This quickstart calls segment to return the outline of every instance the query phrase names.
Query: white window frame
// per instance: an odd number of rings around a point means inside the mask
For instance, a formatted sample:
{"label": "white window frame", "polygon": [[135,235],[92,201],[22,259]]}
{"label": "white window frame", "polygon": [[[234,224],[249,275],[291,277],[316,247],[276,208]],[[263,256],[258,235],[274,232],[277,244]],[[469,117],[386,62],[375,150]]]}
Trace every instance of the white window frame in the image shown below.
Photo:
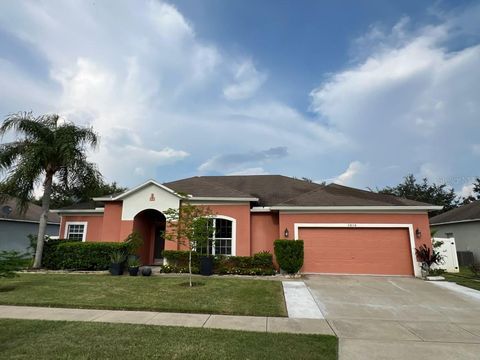
{"label": "white window frame", "polygon": [[[213,220],[218,219],[222,219],[226,220],[231,221],[232,225],[232,229],[231,248],[231,254],[224,256],[236,256],[236,219],[228,216],[222,215],[215,215],[213,216],[209,216],[208,218]],[[213,246],[212,249],[212,254],[210,255],[215,255],[215,246]],[[215,244],[216,237],[215,239],[215,234],[214,232],[212,239]],[[225,238],[218,238],[221,239],[227,239]]]}
{"label": "white window frame", "polygon": [[297,240],[299,239],[299,229],[302,228],[367,228],[404,228],[408,229],[412,262],[415,277],[421,277],[421,270],[420,265],[418,261],[416,261],[415,246],[415,237],[413,228],[413,224],[399,224],[377,223],[294,223],[294,239]]}
{"label": "white window frame", "polygon": [[65,224],[64,237],[66,239],[68,239],[69,232],[68,232],[70,224],[71,225],[83,225],[84,227],[84,231],[82,237],[82,242],[85,242],[87,233],[88,222],[71,221],[67,221]]}

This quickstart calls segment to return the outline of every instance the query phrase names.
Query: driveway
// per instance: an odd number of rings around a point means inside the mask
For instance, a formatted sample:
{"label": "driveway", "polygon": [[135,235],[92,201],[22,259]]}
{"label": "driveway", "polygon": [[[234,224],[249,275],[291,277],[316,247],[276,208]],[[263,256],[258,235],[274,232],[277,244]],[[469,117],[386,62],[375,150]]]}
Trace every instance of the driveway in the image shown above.
{"label": "driveway", "polygon": [[385,359],[480,359],[480,301],[476,299],[422,280],[408,277],[340,276],[317,275],[308,277],[305,281],[327,321],[340,340],[340,360]]}

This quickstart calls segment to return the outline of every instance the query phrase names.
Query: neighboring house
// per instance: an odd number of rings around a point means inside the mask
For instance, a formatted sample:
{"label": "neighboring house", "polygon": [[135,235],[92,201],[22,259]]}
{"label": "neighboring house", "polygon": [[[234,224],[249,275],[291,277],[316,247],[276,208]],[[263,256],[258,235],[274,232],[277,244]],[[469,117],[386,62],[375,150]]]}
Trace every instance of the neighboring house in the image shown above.
{"label": "neighboring house", "polygon": [[456,247],[458,252],[469,251],[473,253],[476,262],[480,262],[480,201],[476,201],[451,210],[442,214],[436,216],[430,219],[431,224],[433,229],[437,231],[436,236],[443,237],[451,237],[455,238]]}
{"label": "neighboring house", "polygon": [[84,241],[122,241],[134,230],[138,230],[145,240],[141,255],[143,263],[151,264],[160,261],[163,249],[177,249],[177,243],[162,240],[162,233],[165,229],[165,218],[162,212],[169,208],[178,208],[183,200],[179,194],[188,194],[189,201],[194,205],[208,206],[215,214],[216,233],[212,254],[248,256],[261,251],[273,252],[274,240],[280,238],[303,239],[305,243],[305,259],[302,271],[306,273],[378,274],[387,275],[420,275],[420,269],[415,257],[415,248],[424,243],[431,247],[428,211],[442,209],[440,207],[387,195],[331,184],[326,186],[277,175],[258,175],[254,176],[214,176],[194,177],[162,184],[152,180],[123,193],[95,199],[90,203],[59,210],[61,221],[60,237],[80,239]]}
{"label": "neighboring house", "polygon": [[[23,213],[20,213],[16,198],[10,197],[5,201],[0,203],[0,250],[14,250],[22,252],[26,251],[30,244],[28,237],[29,234],[37,235],[38,231],[39,221],[42,211],[41,207],[31,203],[28,204],[27,210]],[[57,236],[60,228],[60,219],[58,215],[54,213],[50,213],[48,219],[46,234],[52,236]]]}

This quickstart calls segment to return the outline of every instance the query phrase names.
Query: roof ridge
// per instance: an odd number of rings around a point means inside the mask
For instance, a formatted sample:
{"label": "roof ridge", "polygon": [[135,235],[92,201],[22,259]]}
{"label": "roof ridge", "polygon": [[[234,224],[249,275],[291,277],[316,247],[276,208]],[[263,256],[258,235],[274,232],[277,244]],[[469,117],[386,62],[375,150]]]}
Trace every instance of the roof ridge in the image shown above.
{"label": "roof ridge", "polygon": [[279,205],[286,204],[292,200],[293,200],[299,197],[307,195],[314,192],[320,191],[325,189],[327,185],[317,184],[319,183],[313,183],[319,186],[319,188],[313,189],[303,193],[299,194],[284,201],[279,204]]}

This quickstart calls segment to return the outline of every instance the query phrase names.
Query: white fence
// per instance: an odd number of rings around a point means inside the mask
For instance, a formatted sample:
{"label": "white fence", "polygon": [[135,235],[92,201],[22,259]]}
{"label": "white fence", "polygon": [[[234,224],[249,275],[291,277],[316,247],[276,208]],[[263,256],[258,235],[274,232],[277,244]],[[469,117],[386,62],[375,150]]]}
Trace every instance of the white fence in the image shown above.
{"label": "white fence", "polygon": [[443,263],[438,265],[433,265],[431,269],[443,269],[448,272],[452,272],[454,273],[459,272],[459,268],[456,247],[454,238],[433,238],[432,241],[433,243],[437,242],[442,244],[435,249],[443,256]]}

